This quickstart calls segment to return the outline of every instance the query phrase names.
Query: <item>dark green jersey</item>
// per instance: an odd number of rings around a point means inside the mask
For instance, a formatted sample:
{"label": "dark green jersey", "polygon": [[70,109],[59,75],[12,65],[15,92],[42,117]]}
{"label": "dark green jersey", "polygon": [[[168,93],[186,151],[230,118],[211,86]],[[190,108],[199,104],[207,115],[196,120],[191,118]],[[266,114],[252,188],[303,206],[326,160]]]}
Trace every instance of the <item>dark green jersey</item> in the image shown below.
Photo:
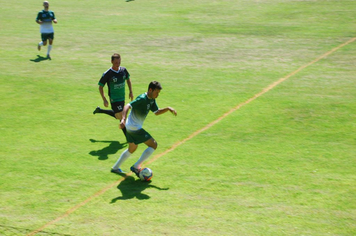
{"label": "dark green jersey", "polygon": [[123,101],[125,100],[125,81],[129,79],[130,79],[130,75],[128,71],[127,71],[125,67],[119,67],[119,71],[116,71],[111,68],[106,71],[102,76],[98,84],[99,85],[104,87],[106,83],[108,86],[108,94],[110,98],[111,103]]}
{"label": "dark green jersey", "polygon": [[43,10],[39,12],[38,12],[37,16],[36,21],[38,20],[42,21],[42,23],[40,27],[40,32],[43,33],[53,33],[54,31],[52,24],[52,20],[56,19],[53,11],[47,11]]}
{"label": "dark green jersey", "polygon": [[138,130],[142,128],[144,120],[149,112],[150,111],[155,112],[159,109],[156,103],[156,99],[149,99],[146,92],[137,97],[134,101],[130,102],[131,110],[131,112],[127,120],[126,125],[127,129],[132,130]]}

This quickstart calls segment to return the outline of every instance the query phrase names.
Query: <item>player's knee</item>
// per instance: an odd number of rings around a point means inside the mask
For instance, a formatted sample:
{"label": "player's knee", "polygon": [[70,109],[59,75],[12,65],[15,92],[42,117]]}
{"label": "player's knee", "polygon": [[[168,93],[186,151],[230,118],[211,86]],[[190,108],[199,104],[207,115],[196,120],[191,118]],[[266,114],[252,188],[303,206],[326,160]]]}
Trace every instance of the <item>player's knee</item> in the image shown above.
{"label": "player's knee", "polygon": [[152,148],[156,150],[158,146],[158,144],[154,139],[153,143]]}
{"label": "player's knee", "polygon": [[122,118],[122,113],[115,113],[115,118],[119,120],[123,119]]}
{"label": "player's knee", "polygon": [[137,145],[132,144],[134,143],[129,143],[129,148],[128,149],[131,154],[135,152],[137,148]]}

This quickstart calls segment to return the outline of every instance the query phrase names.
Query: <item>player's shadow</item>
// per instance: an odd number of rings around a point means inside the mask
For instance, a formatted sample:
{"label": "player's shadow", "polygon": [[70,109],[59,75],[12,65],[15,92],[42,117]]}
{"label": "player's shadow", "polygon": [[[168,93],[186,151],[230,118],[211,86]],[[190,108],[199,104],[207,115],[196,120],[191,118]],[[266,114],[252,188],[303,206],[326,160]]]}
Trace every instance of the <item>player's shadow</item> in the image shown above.
{"label": "player's shadow", "polygon": [[43,57],[39,55],[36,56],[38,57],[34,59],[30,59],[30,61],[37,62],[35,63],[47,60],[51,60],[50,59],[49,57]]}
{"label": "player's shadow", "polygon": [[93,156],[97,156],[99,160],[104,160],[108,159],[108,155],[116,154],[118,151],[119,150],[125,147],[127,143],[121,143],[117,141],[102,141],[91,139],[90,138],[90,142],[94,143],[98,142],[102,143],[106,143],[110,144],[108,146],[103,148],[103,149],[98,150],[94,150],[88,153]]}
{"label": "player's shadow", "polygon": [[151,181],[147,182],[142,181],[131,176],[127,176],[117,187],[121,192],[122,196],[117,197],[111,200],[111,203],[114,203],[119,200],[127,200],[136,198],[140,200],[146,200],[150,198],[150,196],[142,192],[147,188],[154,188],[160,190],[167,190],[170,188],[161,188],[151,184]]}

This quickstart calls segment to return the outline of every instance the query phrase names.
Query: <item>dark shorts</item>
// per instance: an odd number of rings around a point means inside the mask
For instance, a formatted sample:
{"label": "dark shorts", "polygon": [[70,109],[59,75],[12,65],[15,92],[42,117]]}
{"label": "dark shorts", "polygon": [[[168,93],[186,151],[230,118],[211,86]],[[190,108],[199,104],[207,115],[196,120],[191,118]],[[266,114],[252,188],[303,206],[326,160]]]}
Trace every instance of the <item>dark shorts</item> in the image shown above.
{"label": "dark shorts", "polygon": [[49,39],[54,39],[54,33],[42,33],[41,36],[43,42]]}
{"label": "dark shorts", "polygon": [[122,112],[125,104],[125,101],[120,101],[122,102],[117,102],[111,103],[111,107],[115,114],[118,113]]}
{"label": "dark shorts", "polygon": [[137,145],[141,143],[143,143],[152,138],[152,137],[148,132],[143,129],[142,129],[135,131],[127,130],[126,134],[127,142],[130,143],[135,143]]}

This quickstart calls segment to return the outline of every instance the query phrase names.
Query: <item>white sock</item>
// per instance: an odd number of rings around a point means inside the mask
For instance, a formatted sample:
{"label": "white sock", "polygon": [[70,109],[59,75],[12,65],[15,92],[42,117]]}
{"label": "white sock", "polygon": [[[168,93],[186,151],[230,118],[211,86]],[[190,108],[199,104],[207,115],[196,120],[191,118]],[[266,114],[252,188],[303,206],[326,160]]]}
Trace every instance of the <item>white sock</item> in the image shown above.
{"label": "white sock", "polygon": [[47,51],[47,55],[49,55],[52,48],[52,45],[48,45]]}
{"label": "white sock", "polygon": [[37,45],[42,46],[43,46],[43,41],[42,41]]}
{"label": "white sock", "polygon": [[127,148],[121,155],[119,159],[117,161],[112,168],[113,169],[118,169],[125,160],[126,162],[126,159],[130,157],[131,153],[130,153]]}
{"label": "white sock", "polygon": [[134,164],[134,167],[138,169],[140,168],[143,162],[149,158],[151,154],[156,150],[151,147],[148,147],[142,154],[138,161]]}

